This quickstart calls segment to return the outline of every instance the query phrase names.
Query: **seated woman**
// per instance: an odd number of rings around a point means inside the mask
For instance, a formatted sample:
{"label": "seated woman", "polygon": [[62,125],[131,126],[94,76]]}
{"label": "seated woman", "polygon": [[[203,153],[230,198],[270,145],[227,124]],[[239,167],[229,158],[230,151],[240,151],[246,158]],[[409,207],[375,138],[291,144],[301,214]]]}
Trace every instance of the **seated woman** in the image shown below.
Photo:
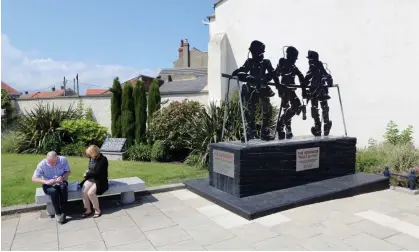
{"label": "seated woman", "polygon": [[97,195],[102,195],[108,188],[108,161],[106,157],[101,154],[99,148],[95,145],[90,145],[86,150],[87,157],[89,158],[89,166],[88,171],[84,174],[85,181],[83,184],[82,195],[85,211],[82,216],[83,218],[91,215],[92,211],[90,201],[93,205],[94,211],[94,218],[101,217],[101,211],[99,207],[99,203]]}

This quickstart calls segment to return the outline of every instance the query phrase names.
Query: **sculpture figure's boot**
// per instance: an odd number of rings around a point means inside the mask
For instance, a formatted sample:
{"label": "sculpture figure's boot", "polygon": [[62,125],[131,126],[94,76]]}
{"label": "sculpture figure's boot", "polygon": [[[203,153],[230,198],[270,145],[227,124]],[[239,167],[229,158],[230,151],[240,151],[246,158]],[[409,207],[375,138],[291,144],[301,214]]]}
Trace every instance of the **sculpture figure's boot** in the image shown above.
{"label": "sculpture figure's boot", "polygon": [[270,129],[269,128],[265,128],[263,129],[262,129],[261,133],[261,137],[260,139],[264,141],[271,141],[275,139],[275,138]]}
{"label": "sculpture figure's boot", "polygon": [[324,123],[324,136],[328,136],[330,132],[332,125],[332,121],[329,120],[327,123]]}
{"label": "sculpture figure's boot", "polygon": [[324,135],[324,136],[328,136],[330,132],[332,126],[332,122],[329,118],[329,109],[327,101],[323,101],[321,104],[322,110],[322,115],[324,123],[324,129],[323,127]]}
{"label": "sculpture figure's boot", "polygon": [[282,115],[278,122],[277,127],[278,139],[281,140],[285,139],[286,135],[284,131],[283,116],[284,115]]}
{"label": "sculpture figure's boot", "polygon": [[321,127],[320,116],[318,110],[318,108],[314,106],[312,106],[311,109],[311,113],[312,117],[314,120],[314,125],[315,126],[311,127],[311,131],[314,136],[321,136]]}
{"label": "sculpture figure's boot", "polygon": [[316,123],[312,128],[311,126],[311,131],[314,136],[321,136],[321,125],[319,122],[318,124]]}
{"label": "sculpture figure's boot", "polygon": [[[247,141],[249,141],[255,139],[255,136],[252,131],[248,130],[246,133]],[[246,137],[242,136],[241,141],[242,142],[244,143],[245,142],[245,138]]]}
{"label": "sculpture figure's boot", "polygon": [[291,139],[293,136],[291,125],[292,124],[288,124],[287,126],[286,124],[286,137],[287,139]]}
{"label": "sculpture figure's boot", "polygon": [[283,126],[280,130],[279,128],[277,132],[278,134],[278,139],[281,140],[285,139],[286,135],[285,131],[284,133],[284,129]]}

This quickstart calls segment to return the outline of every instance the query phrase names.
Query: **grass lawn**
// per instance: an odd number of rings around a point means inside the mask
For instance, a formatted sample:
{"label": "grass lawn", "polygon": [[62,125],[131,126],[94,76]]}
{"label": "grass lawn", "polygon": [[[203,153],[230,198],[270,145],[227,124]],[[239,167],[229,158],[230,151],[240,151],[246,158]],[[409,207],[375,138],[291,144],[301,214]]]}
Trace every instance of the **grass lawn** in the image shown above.
{"label": "grass lawn", "polygon": [[[35,189],[42,185],[31,182],[31,177],[37,165],[45,156],[41,155],[1,154],[1,203],[3,207],[14,205],[34,203],[35,199]],[[138,177],[145,181],[148,186],[154,186],[181,182],[188,179],[208,177],[207,170],[195,168],[180,164],[158,163],[148,163],[125,161],[109,161],[109,178]],[[81,181],[88,166],[88,158],[67,157],[72,172],[68,181]]]}

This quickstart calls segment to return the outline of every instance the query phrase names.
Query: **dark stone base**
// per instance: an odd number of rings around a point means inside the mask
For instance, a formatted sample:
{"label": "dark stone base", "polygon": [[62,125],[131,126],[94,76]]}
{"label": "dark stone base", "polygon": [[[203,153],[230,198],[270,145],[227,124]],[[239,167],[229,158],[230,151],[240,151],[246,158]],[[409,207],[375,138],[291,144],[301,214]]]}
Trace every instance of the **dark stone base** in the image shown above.
{"label": "dark stone base", "polygon": [[290,139],[269,141],[251,140],[247,145],[238,141],[210,144],[209,181],[211,186],[237,197],[247,197],[269,192],[293,187],[324,180],[349,175],[355,173],[356,153],[356,138],[340,136],[315,137],[311,136],[300,136]]}
{"label": "dark stone base", "polygon": [[239,198],[230,194],[217,189],[209,185],[209,180],[205,179],[191,180],[184,182],[187,189],[213,202],[218,205],[247,219],[251,220],[285,210],[305,205],[341,198],[354,196],[359,194],[389,189],[389,179],[384,176],[364,173],[357,173],[321,181],[266,193],[252,196]]}

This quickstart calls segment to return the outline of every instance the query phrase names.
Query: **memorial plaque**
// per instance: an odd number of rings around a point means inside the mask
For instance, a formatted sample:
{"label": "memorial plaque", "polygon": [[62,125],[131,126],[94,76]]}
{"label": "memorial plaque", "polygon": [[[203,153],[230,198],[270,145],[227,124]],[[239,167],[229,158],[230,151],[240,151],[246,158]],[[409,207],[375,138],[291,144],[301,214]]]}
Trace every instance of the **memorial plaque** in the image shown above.
{"label": "memorial plaque", "polygon": [[316,148],[297,149],[296,152],[296,172],[301,171],[319,168],[320,148],[318,147],[314,147]]}
{"label": "memorial plaque", "polygon": [[220,174],[233,178],[234,178],[234,167],[235,169],[234,162],[234,154],[230,152],[223,151],[214,149],[213,152],[213,171]]}
{"label": "memorial plaque", "polygon": [[126,138],[106,138],[100,149],[101,151],[110,152],[121,152],[125,151]]}

